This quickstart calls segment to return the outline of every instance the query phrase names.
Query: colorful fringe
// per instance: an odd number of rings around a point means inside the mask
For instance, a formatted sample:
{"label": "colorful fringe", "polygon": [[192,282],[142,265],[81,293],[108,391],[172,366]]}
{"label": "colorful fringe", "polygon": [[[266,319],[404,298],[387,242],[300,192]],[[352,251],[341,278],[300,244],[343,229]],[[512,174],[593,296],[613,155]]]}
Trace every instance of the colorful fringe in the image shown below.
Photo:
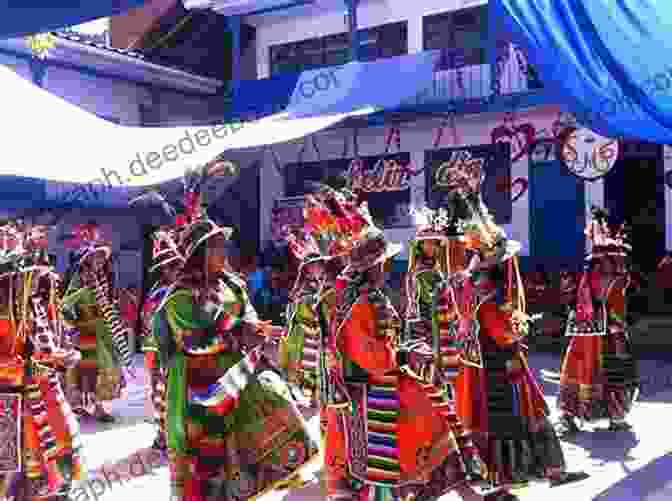
{"label": "colorful fringe", "polygon": [[124,324],[119,311],[118,305],[109,299],[110,289],[111,286],[105,273],[96,273],[95,296],[104,319],[110,330],[113,342],[121,363],[126,367],[132,366],[132,359],[130,349],[128,343],[128,328]]}

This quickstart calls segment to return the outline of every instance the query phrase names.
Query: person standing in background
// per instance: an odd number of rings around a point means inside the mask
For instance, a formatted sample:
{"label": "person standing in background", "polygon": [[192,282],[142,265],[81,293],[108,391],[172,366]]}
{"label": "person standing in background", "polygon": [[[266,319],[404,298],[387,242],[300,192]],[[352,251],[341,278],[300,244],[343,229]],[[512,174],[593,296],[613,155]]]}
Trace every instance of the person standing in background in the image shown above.
{"label": "person standing in background", "polygon": [[588,422],[604,419],[609,419],[609,429],[613,431],[623,431],[631,428],[626,419],[637,396],[639,383],[637,365],[632,349],[627,316],[627,292],[631,284],[628,266],[628,258],[631,248],[623,231],[616,233],[607,224],[608,211],[593,207],[593,217],[586,227],[587,238],[592,242],[592,250],[587,259],[587,268],[582,277],[576,293],[575,308],[569,314],[566,334],[570,339],[562,361],[560,376],[560,390],[557,404],[562,414],[559,427],[562,434],[570,434],[579,431],[576,419]]}
{"label": "person standing in background", "polygon": [[100,229],[94,222],[73,227],[74,238],[67,243],[77,248],[70,280],[65,294],[61,301],[62,314],[68,326],[78,332],[79,346],[82,353],[82,359],[78,366],[67,371],[65,377],[67,397],[77,413],[92,416],[104,423],[115,422],[110,407],[112,401],[121,397],[127,382],[123,370],[132,376],[132,357],[128,342],[130,330],[120,313],[117,300],[114,294],[111,245],[102,238]]}

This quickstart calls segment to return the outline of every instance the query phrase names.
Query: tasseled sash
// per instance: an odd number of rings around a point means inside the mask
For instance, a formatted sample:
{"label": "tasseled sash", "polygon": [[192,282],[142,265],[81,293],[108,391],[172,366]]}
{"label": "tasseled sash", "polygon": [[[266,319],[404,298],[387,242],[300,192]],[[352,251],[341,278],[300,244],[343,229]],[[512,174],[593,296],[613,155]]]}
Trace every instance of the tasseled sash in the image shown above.
{"label": "tasseled sash", "polygon": [[95,294],[96,298],[104,319],[110,330],[113,342],[121,363],[126,367],[130,367],[132,363],[131,355],[128,343],[128,339],[129,329],[124,324],[121,317],[118,306],[115,302],[110,300],[110,286],[108,278],[104,272],[96,273]]}

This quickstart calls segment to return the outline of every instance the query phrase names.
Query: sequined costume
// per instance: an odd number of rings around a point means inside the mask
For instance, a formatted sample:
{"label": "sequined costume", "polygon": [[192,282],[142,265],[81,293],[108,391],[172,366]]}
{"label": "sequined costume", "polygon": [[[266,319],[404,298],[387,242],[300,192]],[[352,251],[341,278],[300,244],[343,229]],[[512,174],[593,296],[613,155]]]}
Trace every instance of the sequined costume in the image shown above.
{"label": "sequined costume", "polygon": [[74,482],[84,480],[79,429],[77,420],[64,396],[59,376],[62,370],[77,364],[79,357],[73,332],[65,329],[56,304],[58,277],[49,266],[46,251],[46,228],[11,224],[3,227],[3,233],[11,233],[17,244],[13,252],[3,251],[0,278],[0,445],[0,499],[11,501],[23,501],[40,499],[63,500],[71,490]]}

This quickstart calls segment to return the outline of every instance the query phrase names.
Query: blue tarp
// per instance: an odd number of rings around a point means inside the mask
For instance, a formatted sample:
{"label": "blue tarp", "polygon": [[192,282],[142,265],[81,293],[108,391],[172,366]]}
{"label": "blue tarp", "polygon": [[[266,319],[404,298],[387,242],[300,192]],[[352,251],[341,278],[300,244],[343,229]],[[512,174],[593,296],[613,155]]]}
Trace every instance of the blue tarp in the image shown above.
{"label": "blue tarp", "polygon": [[123,13],[132,8],[138,7],[145,4],[148,0],[80,0],[76,1],[52,0],[0,0],[0,39],[4,39],[51,31],[55,31],[65,27],[76,25],[104,17],[109,17]]}
{"label": "blue tarp", "polygon": [[659,0],[490,0],[491,14],[511,37],[511,41],[522,48],[539,73],[544,86],[553,100],[575,114],[579,122],[608,137],[626,137],[666,144],[672,143],[672,63],[668,57],[672,49],[672,2]]}
{"label": "blue tarp", "polygon": [[366,108],[387,109],[396,109],[406,103],[413,102],[433,86],[434,67],[440,58],[440,51],[425,51],[420,53],[368,62],[351,62],[344,65],[317,69],[302,72],[298,79],[289,103],[285,111],[293,118],[350,112]]}
{"label": "blue tarp", "polygon": [[231,117],[244,120],[250,117],[256,118],[270,115],[284,111],[302,73],[287,72],[266,79],[241,81],[239,86],[234,92],[229,112]]}

